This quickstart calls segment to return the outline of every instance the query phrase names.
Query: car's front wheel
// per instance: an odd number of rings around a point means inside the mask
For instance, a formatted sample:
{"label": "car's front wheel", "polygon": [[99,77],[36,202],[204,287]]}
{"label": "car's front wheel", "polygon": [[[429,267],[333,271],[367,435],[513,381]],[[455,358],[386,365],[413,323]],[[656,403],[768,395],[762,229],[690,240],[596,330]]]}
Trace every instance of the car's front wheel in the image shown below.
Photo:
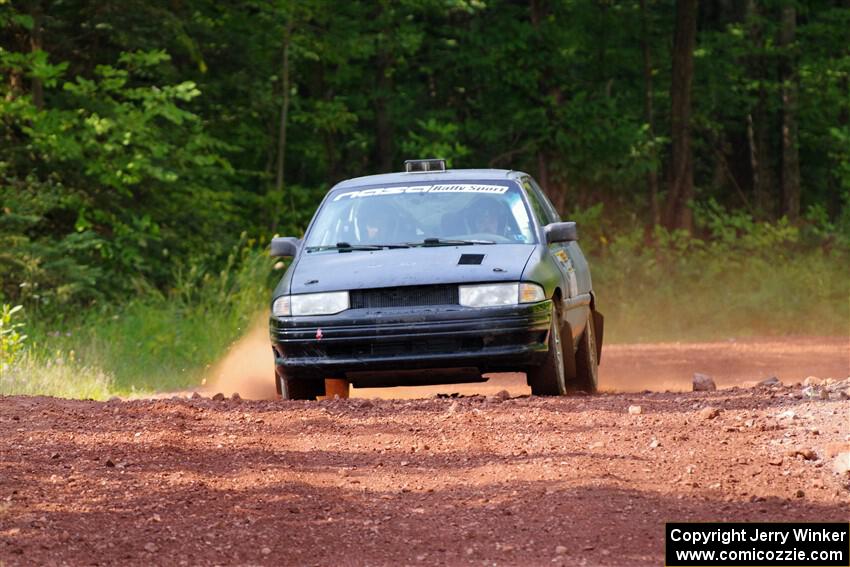
{"label": "car's front wheel", "polygon": [[588,393],[596,393],[598,386],[598,348],[594,312],[590,311],[584,333],[580,340],[576,354],[576,377],[568,385],[569,389],[573,391],[580,391]]}
{"label": "car's front wheel", "polygon": [[527,375],[529,384],[533,395],[546,396],[562,395],[566,393],[564,358],[564,352],[561,333],[561,320],[558,312],[553,306],[548,341],[548,352],[542,364],[528,370]]}
{"label": "car's front wheel", "polygon": [[283,400],[316,400],[318,396],[325,396],[325,386],[323,380],[307,380],[277,375],[275,376],[278,381],[278,390]]}

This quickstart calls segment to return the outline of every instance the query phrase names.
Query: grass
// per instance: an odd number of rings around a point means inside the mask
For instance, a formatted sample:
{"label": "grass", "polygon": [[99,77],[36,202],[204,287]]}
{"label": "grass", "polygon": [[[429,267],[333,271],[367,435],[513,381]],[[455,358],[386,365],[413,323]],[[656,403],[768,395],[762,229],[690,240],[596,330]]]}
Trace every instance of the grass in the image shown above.
{"label": "grass", "polygon": [[[641,230],[622,231],[610,238],[587,229],[582,235],[582,246],[589,257],[600,308],[606,317],[606,343],[658,341],[698,341],[762,335],[850,335],[850,280],[847,276],[850,254],[847,247],[807,243],[797,229],[780,224],[754,224],[724,232],[722,225],[709,240],[660,231],[648,236]],[[145,298],[78,316],[72,323],[57,329],[34,318],[26,322],[27,348],[13,365],[0,366],[0,394],[42,394],[66,397],[103,399],[110,396],[177,390],[198,385],[207,370],[268,306],[271,287],[282,272],[273,270],[271,260],[260,250],[244,249],[234,253],[223,270],[213,273],[196,266],[180,276],[169,294],[148,293]]]}
{"label": "grass", "polygon": [[674,258],[658,259],[654,253],[627,248],[607,257],[597,258],[593,265],[594,286],[598,292],[600,310],[606,315],[606,340],[613,342],[694,341],[747,336],[808,335],[850,335],[850,282],[847,277],[848,255],[817,250],[786,252],[780,254],[735,256],[721,250],[710,250]]}
{"label": "grass", "polygon": [[66,354],[57,351],[53,356],[46,356],[44,352],[37,355],[27,352],[12,365],[0,372],[0,395],[45,395],[58,397],[102,400],[107,399],[114,394],[114,377],[108,374],[101,368],[86,366],[75,360],[73,350]]}
{"label": "grass", "polygon": [[197,268],[182,276],[178,286],[166,296],[156,294],[124,305],[82,315],[61,328],[35,321],[26,325],[30,337],[26,354],[0,374],[0,394],[41,394],[62,396],[103,398],[112,395],[127,395],[176,390],[197,386],[207,370],[248,327],[269,303],[271,282],[281,274],[274,270],[266,253],[255,250],[243,250],[218,273],[209,273]]}

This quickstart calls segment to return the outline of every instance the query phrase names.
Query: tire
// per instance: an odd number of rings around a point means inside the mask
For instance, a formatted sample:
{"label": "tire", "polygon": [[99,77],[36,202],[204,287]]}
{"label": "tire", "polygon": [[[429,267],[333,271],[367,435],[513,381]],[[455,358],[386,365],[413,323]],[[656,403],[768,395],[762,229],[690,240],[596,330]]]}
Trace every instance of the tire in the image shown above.
{"label": "tire", "polygon": [[553,306],[548,337],[548,352],[543,362],[539,366],[531,368],[527,371],[527,378],[533,395],[542,396],[553,396],[566,394],[566,378],[564,364],[564,350],[561,337],[561,323],[559,314]]}
{"label": "tire", "polygon": [[587,393],[596,393],[598,386],[598,369],[599,345],[597,341],[594,311],[590,311],[585,330],[579,342],[578,348],[575,354],[576,375],[574,380],[570,382],[569,389],[573,391],[579,391]]}
{"label": "tire", "polygon": [[293,378],[282,376],[277,376],[278,384],[278,388],[282,399],[287,400],[316,400],[317,396],[321,396],[325,394],[324,380],[308,380]]}

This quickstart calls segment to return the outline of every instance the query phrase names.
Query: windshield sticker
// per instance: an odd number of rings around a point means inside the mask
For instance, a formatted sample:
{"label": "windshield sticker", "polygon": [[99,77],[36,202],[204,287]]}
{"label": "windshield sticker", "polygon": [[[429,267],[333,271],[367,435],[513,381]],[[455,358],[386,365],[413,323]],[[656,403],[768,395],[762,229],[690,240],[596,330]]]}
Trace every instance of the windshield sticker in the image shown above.
{"label": "windshield sticker", "polygon": [[383,195],[390,195],[408,193],[474,193],[503,194],[507,192],[508,186],[492,185],[466,184],[443,184],[441,185],[407,186],[399,187],[374,188],[342,193],[336,196],[333,200],[336,201],[346,198],[350,199]]}

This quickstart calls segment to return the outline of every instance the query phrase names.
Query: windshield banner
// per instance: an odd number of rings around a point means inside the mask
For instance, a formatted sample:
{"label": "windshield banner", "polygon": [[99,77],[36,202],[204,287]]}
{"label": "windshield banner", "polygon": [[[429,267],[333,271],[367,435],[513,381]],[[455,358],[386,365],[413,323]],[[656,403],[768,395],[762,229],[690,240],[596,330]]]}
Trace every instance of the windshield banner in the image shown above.
{"label": "windshield banner", "polygon": [[503,194],[507,192],[508,187],[499,185],[461,184],[440,184],[436,185],[428,185],[374,188],[342,193],[332,199],[336,201],[346,198],[358,198],[385,195],[389,195],[409,193],[474,193]]}

